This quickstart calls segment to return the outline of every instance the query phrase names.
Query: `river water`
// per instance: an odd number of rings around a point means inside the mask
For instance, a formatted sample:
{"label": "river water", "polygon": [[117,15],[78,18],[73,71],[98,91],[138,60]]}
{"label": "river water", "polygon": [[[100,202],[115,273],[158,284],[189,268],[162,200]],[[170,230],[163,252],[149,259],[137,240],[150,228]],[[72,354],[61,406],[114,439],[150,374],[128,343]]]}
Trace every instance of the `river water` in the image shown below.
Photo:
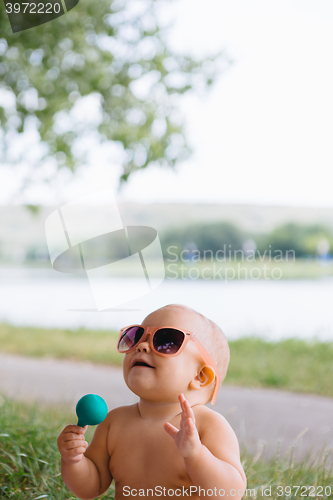
{"label": "river water", "polygon": [[[289,337],[294,337],[306,339],[315,338],[333,340],[333,279],[307,280],[232,281],[226,282],[219,280],[166,280],[153,291],[140,298],[131,301],[112,310],[97,312],[88,281],[85,277],[75,278],[51,270],[29,269],[0,269],[0,322],[4,321],[19,325],[74,328],[81,327],[111,329],[141,322],[145,315],[157,308],[169,303],[179,303],[187,305],[197,310],[219,324],[230,339],[251,335],[273,340]],[[116,279],[111,282],[115,290],[130,290],[138,283],[133,279]]]}

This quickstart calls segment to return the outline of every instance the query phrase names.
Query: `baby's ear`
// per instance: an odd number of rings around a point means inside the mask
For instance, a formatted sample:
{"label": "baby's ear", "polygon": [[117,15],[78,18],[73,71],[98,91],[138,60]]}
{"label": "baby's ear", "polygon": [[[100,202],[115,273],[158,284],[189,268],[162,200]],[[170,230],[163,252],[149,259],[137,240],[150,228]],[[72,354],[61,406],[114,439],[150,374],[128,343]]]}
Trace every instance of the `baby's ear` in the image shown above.
{"label": "baby's ear", "polygon": [[210,385],[215,379],[215,373],[212,367],[208,366],[209,365],[204,365],[199,372],[190,383],[190,387],[194,389],[199,390]]}

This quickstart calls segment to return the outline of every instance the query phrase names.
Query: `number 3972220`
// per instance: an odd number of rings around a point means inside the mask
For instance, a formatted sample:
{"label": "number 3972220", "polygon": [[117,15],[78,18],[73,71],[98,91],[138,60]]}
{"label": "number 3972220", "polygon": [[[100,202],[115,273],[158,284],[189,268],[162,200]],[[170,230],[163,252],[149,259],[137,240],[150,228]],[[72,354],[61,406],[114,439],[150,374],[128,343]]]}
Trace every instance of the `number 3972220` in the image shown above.
{"label": "number 3972220", "polygon": [[14,13],[19,14],[17,13],[42,14],[50,14],[54,13],[58,14],[61,9],[60,3],[45,3],[47,4],[41,3],[17,3],[11,4],[13,3],[6,3],[6,12],[9,14]]}

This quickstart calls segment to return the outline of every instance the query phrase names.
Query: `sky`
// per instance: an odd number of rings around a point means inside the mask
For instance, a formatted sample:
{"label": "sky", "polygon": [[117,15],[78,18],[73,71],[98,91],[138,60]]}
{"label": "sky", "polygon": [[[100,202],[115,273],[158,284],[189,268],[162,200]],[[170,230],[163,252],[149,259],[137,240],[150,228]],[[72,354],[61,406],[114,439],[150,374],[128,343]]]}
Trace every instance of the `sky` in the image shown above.
{"label": "sky", "polygon": [[[175,20],[170,43],[174,49],[202,56],[225,48],[234,60],[232,67],[218,79],[209,94],[199,97],[189,96],[182,99],[181,106],[185,119],[187,138],[194,152],[191,158],[173,170],[150,168],[134,174],[117,196],[119,201],[166,202],[240,203],[280,205],[333,206],[332,186],[333,182],[333,6],[331,0],[208,0],[179,0],[169,5],[167,15]],[[91,164],[72,182],[65,172],[51,187],[45,187],[37,181],[24,197],[13,197],[18,181],[18,176],[3,169],[0,173],[0,182],[6,189],[0,189],[0,204],[10,201],[46,204],[68,201],[90,190],[106,186],[116,189],[120,166],[116,163],[111,166],[105,150],[97,150],[92,142],[89,146],[91,150]]]}

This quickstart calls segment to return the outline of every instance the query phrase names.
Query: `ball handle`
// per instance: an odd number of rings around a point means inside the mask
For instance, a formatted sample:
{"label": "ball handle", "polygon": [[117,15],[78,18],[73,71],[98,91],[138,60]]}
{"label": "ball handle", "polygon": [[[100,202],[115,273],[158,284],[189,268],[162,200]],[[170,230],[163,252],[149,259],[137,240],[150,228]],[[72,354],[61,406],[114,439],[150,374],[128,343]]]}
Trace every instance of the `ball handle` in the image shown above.
{"label": "ball handle", "polygon": [[83,428],[84,427],[86,427],[84,426],[88,424],[85,424],[82,420],[81,421],[79,417],[77,425]]}

